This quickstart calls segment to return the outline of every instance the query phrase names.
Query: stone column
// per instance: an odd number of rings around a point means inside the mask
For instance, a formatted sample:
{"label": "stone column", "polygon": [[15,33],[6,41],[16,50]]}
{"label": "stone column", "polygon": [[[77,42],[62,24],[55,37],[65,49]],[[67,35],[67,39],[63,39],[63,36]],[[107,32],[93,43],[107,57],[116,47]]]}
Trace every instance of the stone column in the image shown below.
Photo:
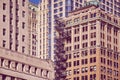
{"label": "stone column", "polygon": [[2,75],[0,75],[0,80],[2,80]]}
{"label": "stone column", "polygon": [[6,76],[5,80],[11,80],[11,77],[7,76]]}

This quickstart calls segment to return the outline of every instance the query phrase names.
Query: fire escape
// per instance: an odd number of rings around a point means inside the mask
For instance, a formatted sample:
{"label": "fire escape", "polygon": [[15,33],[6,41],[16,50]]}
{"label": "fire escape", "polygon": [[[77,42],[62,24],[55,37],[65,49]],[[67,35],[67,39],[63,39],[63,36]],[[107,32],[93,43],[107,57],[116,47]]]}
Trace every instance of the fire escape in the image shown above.
{"label": "fire escape", "polygon": [[65,25],[63,21],[61,20],[55,20],[55,29],[56,33],[55,40],[55,72],[56,70],[55,75],[55,80],[65,80],[66,76],[66,67],[67,69],[66,63],[67,59],[65,53],[65,47],[64,46],[65,40],[70,38],[70,36],[65,30]]}

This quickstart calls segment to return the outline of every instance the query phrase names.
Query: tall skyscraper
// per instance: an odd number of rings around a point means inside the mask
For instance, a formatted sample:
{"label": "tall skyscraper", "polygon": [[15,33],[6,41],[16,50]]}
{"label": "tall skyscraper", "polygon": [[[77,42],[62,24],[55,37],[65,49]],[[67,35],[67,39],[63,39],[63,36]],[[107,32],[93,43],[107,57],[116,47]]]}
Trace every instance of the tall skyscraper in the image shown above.
{"label": "tall skyscraper", "polygon": [[33,3],[29,2],[28,9],[28,27],[29,37],[29,41],[28,39],[29,43],[29,54],[33,56],[39,57],[38,50],[38,17],[37,19],[38,15],[38,5]]}
{"label": "tall skyscraper", "polygon": [[[99,3],[100,8],[104,10],[106,11],[104,12],[106,12],[116,15],[114,16],[119,16],[120,18],[120,0],[98,0]],[[93,1],[97,1],[97,0],[93,0]]]}
{"label": "tall skyscraper", "polygon": [[[0,10],[0,80],[53,80],[54,78],[54,69],[53,64],[51,60],[43,60],[35,57],[37,53],[36,52],[30,53],[29,52],[35,51],[37,50],[34,50],[36,46],[36,21],[37,23],[35,16],[36,18],[36,7],[33,5],[31,3],[30,5],[28,0],[1,0],[0,5],[1,9]],[[31,51],[28,51],[31,49],[27,46],[29,46],[29,43],[32,47]],[[29,39],[31,39],[30,42],[29,41]],[[30,24],[27,23],[30,22]],[[29,12],[30,14],[27,13]],[[34,55],[32,56],[29,55]],[[29,20],[31,21],[28,21]],[[31,42],[33,43],[30,43]]]}
{"label": "tall skyscraper", "polygon": [[48,59],[49,58],[48,54],[49,56],[48,51],[48,34],[49,36],[48,29],[49,28],[48,25],[49,27],[48,22],[48,10],[49,12],[48,6],[49,2],[48,4],[48,0],[42,0],[42,2],[37,6],[39,6],[38,17],[37,16],[38,20],[38,51],[40,58],[44,59]]}
{"label": "tall skyscraper", "polygon": [[[68,16],[69,15],[67,14],[73,10],[77,9],[89,4],[90,1],[91,1],[91,3],[95,1],[96,1],[101,9],[106,10],[104,11],[115,15],[116,16],[120,16],[120,7],[119,3],[120,4],[119,0],[107,0],[109,1],[103,0],[102,0],[49,0],[45,2],[48,3],[48,7],[47,7],[49,12],[48,13],[48,18],[45,19],[48,19],[48,26],[49,24],[48,33],[49,33],[48,38],[48,48],[47,46],[48,52],[48,56],[51,57],[52,60],[54,60],[54,48],[55,50],[54,45],[55,41],[54,40],[55,35],[54,26],[55,28],[54,22],[56,18],[60,18]],[[43,2],[44,2],[44,0],[40,1]]]}
{"label": "tall skyscraper", "polygon": [[50,50],[49,54],[51,54],[51,59],[54,60],[54,53],[55,47],[54,46],[55,42],[54,38],[56,33],[55,32],[55,27],[54,29],[55,25],[54,23],[55,19],[60,18],[62,18],[68,16],[68,13],[75,9],[82,7],[82,6],[84,2],[84,1],[70,0],[52,0],[49,2],[50,6],[50,19],[51,23],[49,24],[50,30],[49,29],[50,33],[49,31],[50,35],[50,40],[49,38],[50,42],[49,40],[50,43],[49,52]]}
{"label": "tall skyscraper", "polygon": [[[66,75],[63,76],[62,79],[71,80],[115,80],[119,80],[119,70],[120,58],[118,57],[120,49],[120,37],[120,18],[114,15],[115,14],[105,13],[107,12],[100,8],[99,9],[99,5],[96,1],[85,5],[87,6],[77,10],[75,10],[69,14],[67,18],[63,18],[63,20],[60,19],[60,21],[58,20],[56,27],[56,31],[58,32],[56,38],[56,57],[55,61],[57,66],[56,67],[56,74],[59,79],[60,80],[61,80],[60,74],[63,74],[64,71],[66,72]],[[67,59],[67,60],[63,59],[64,57],[62,56],[66,55]],[[66,67],[64,67],[60,64],[63,64],[66,63]]]}
{"label": "tall skyscraper", "polygon": [[[48,44],[47,44],[47,47],[45,46],[46,49],[45,49],[45,51],[41,51],[44,52],[44,54],[48,55],[49,58],[51,58],[52,60],[54,60],[54,50],[55,50],[54,44],[55,44],[55,41],[54,38],[56,33],[55,33],[55,29],[54,29],[55,25],[54,24],[55,19],[57,19],[57,18],[62,18],[68,16],[68,13],[71,12],[71,11],[83,7],[89,4],[89,3],[93,3],[94,1],[97,2],[98,5],[99,7],[100,8],[103,9],[106,13],[114,14],[115,16],[120,16],[120,1],[119,0],[47,0],[45,1],[43,0],[41,1],[41,3],[46,3],[46,5],[42,6],[43,4],[41,4],[41,8],[44,8],[44,6],[46,6],[46,9],[44,9],[45,10],[47,9],[49,11],[46,14],[48,14],[48,16],[45,18],[46,19],[46,22],[48,20],[48,23],[47,24],[48,24],[48,31],[47,32],[48,32],[48,37],[47,37],[48,39],[47,39],[48,41],[45,40],[45,42],[47,42]],[[41,46],[41,50],[43,46]],[[45,52],[47,50],[47,52]],[[43,54],[43,53],[40,53]],[[46,56],[44,55],[44,56]],[[42,19],[41,19],[42,20]]]}

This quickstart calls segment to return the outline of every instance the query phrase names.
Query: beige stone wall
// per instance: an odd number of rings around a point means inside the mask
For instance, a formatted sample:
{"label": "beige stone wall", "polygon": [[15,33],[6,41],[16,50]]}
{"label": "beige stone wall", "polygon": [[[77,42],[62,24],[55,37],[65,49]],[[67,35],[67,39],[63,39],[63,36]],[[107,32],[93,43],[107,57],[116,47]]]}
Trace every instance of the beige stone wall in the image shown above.
{"label": "beige stone wall", "polygon": [[[30,57],[27,55],[21,54],[23,53],[18,53],[13,51],[7,50],[9,49],[0,48],[0,73],[2,76],[3,77],[4,75],[9,77],[12,78],[10,77],[19,78],[25,80],[53,80],[54,78],[54,67],[53,63],[49,60],[42,60],[38,58]],[[9,80],[11,80],[10,78]]]}
{"label": "beige stone wall", "polygon": [[49,29],[48,17],[49,17],[48,13],[49,15],[48,10],[49,12],[48,7],[48,0],[44,0],[46,1],[43,1],[38,5],[39,9],[37,19],[38,17],[38,27],[37,25],[38,33],[38,49],[39,57],[42,59],[48,59],[49,58],[48,49],[48,34],[49,36],[48,29],[49,31],[48,27]]}
{"label": "beige stone wall", "polygon": [[[0,42],[0,46],[2,47],[6,47],[4,48],[10,49],[15,51],[25,53],[23,54],[28,54],[28,15],[27,17],[28,13],[28,0],[22,1],[24,0],[18,0],[18,2],[15,1],[17,0],[2,0],[0,4],[1,9],[0,10],[0,33],[1,31],[0,35],[1,37]],[[24,22],[24,26],[23,24]]]}

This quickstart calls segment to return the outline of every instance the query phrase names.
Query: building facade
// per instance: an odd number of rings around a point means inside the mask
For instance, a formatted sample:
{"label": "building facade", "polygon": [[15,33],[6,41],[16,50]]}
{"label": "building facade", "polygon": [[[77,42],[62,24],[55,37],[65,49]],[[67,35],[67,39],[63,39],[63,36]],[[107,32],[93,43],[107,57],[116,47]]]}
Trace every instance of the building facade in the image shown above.
{"label": "building facade", "polygon": [[49,43],[50,41],[49,52],[50,50],[49,54],[51,54],[51,59],[54,60],[54,52],[55,48],[54,43],[55,45],[55,40],[54,39],[56,34],[55,31],[55,19],[60,18],[62,18],[68,16],[68,13],[75,9],[82,7],[82,6],[85,1],[81,1],[81,0],[80,1],[76,0],[52,0],[48,3],[50,3],[50,14],[49,12],[50,16],[50,19],[51,23],[49,24],[50,30],[49,29],[50,33],[49,31],[50,35],[50,37],[49,41],[50,39]]}
{"label": "building facade", "polygon": [[[64,59],[62,59],[57,55],[61,55],[64,53],[64,55],[66,55],[67,60],[63,62],[67,64],[66,65],[65,70],[61,72],[66,72],[66,74],[64,77],[64,79],[69,80],[96,80],[94,79],[101,80],[111,80],[111,79],[115,80],[119,80],[119,68],[120,60],[118,57],[120,49],[120,39],[120,18],[117,17],[111,14],[106,13],[104,10],[100,9],[98,5],[87,5],[87,6],[77,10],[75,10],[69,14],[67,18],[63,18],[65,19],[59,21],[62,22],[62,23],[58,23],[56,24],[60,24],[56,26],[57,28],[57,37],[62,39],[60,40],[63,40],[55,45],[60,45],[64,47],[62,50],[65,52],[61,52],[58,54],[57,52],[61,51],[61,47],[59,47],[57,48],[55,53],[57,57],[56,57],[55,61],[61,62]],[[59,71],[63,70],[60,66],[59,68],[56,68],[56,69],[59,74]],[[61,25],[64,21],[65,22],[64,25]],[[58,66],[59,66],[59,64],[55,64]]]}
{"label": "building facade", "polygon": [[37,6],[39,6],[38,19],[38,23],[39,21],[38,26],[38,49],[39,57],[42,59],[48,59],[49,58],[48,54],[49,56],[48,51],[48,34],[49,36],[48,31],[48,27],[49,29],[48,24],[48,11],[49,13],[48,4],[49,4],[48,1],[50,0],[42,0],[42,2]]}
{"label": "building facade", "polygon": [[55,32],[55,28],[54,30],[55,25],[54,23],[55,19],[60,18],[62,18],[68,16],[68,13],[72,11],[73,10],[80,8],[89,4],[89,2],[93,3],[94,1],[97,2],[97,3],[101,9],[105,10],[105,12],[113,14],[116,16],[120,16],[120,4],[119,0],[50,0],[46,1],[42,0],[41,2],[46,2],[44,3],[48,4],[48,7],[45,8],[48,8],[48,18],[45,19],[48,19],[48,26],[49,24],[48,29],[48,34],[49,32],[48,39],[48,45],[47,49],[48,51],[48,55],[53,61],[54,59],[54,50],[55,50],[54,46],[55,42],[54,38],[56,33]]}
{"label": "building facade", "polygon": [[28,12],[29,10],[28,15],[28,26],[29,38],[28,42],[29,40],[29,54],[33,56],[39,57],[38,50],[38,17],[37,19],[38,15],[38,5],[34,4],[29,2],[28,9],[29,9]]}
{"label": "building facade", "polygon": [[[36,6],[32,4],[31,3],[30,5],[28,0],[2,0],[0,4],[1,9],[0,10],[0,49],[0,80],[53,80],[54,78],[54,66],[51,60],[43,60],[35,57],[37,56],[36,44],[37,45],[36,41],[37,33],[36,34],[37,29],[36,24],[37,26],[36,13]],[[36,52],[31,52],[34,51]],[[31,55],[33,56],[30,56]]]}
{"label": "building facade", "polygon": [[25,54],[19,53],[15,51],[10,50],[0,47],[0,53],[1,51],[0,56],[0,80],[54,80],[54,66],[52,61],[48,60],[43,60],[38,58],[32,57],[29,56]]}
{"label": "building facade", "polygon": [[[0,10],[0,19],[1,17],[0,21],[1,19],[0,24],[1,25],[0,30],[1,30],[0,33],[1,31],[0,35],[1,37],[0,42],[0,46],[5,48],[8,49],[18,52],[25,53],[23,54],[28,54],[28,26],[27,28],[28,24],[28,0],[2,0],[0,4],[1,9]],[[20,33],[23,32],[25,33]]]}
{"label": "building facade", "polygon": [[[98,0],[100,8],[104,10],[109,13],[116,15],[114,16],[119,16],[120,18],[120,1],[118,0]],[[96,0],[92,0],[94,1]]]}

